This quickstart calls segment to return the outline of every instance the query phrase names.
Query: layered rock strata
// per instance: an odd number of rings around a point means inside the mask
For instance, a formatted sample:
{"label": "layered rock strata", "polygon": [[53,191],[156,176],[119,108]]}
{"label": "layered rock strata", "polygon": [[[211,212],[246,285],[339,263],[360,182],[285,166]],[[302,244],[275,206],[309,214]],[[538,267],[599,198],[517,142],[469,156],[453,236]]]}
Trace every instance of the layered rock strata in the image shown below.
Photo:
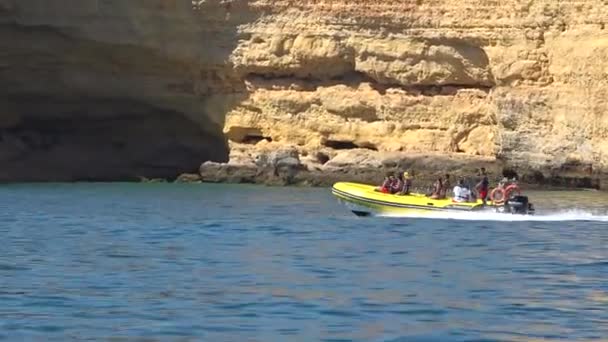
{"label": "layered rock strata", "polygon": [[[377,179],[384,170],[411,168],[433,175],[445,172],[468,174],[485,165],[497,176],[506,171],[534,181],[593,186],[606,177],[608,144],[607,96],[608,68],[608,4],[602,0],[537,1],[429,0],[331,0],[311,1],[227,0],[126,2],[115,0],[60,1],[0,0],[0,63],[0,84],[7,92],[0,117],[3,123],[0,157],[10,167],[0,173],[1,179],[30,178],[122,178],[135,175],[154,177],[195,170],[200,162],[232,159],[228,164],[205,163],[200,169],[204,180],[229,181],[325,183],[344,178]],[[296,151],[300,166],[275,169],[259,164],[277,150]],[[44,143],[27,143],[27,134]],[[63,131],[65,121],[71,122],[72,131]],[[281,170],[290,169],[285,178]]]}
{"label": "layered rock strata", "polygon": [[[254,1],[250,6],[261,13],[257,22],[241,26],[241,30],[246,37],[230,57],[234,67],[246,83],[249,97],[228,113],[224,131],[232,142],[251,145],[250,155],[265,150],[266,141],[294,145],[304,155],[323,155],[321,169],[334,170],[335,158],[339,158],[344,168],[360,168],[360,159],[348,157],[343,150],[360,149],[355,155],[365,155],[383,170],[386,165],[416,166],[412,160],[421,155],[441,162],[422,164],[433,172],[450,171],[466,174],[483,164],[489,164],[496,174],[519,175],[531,182],[584,186],[597,186],[606,173],[608,137],[606,86],[608,79],[608,5],[603,1],[417,1],[271,1]],[[463,165],[447,162],[454,159],[467,162]]]}

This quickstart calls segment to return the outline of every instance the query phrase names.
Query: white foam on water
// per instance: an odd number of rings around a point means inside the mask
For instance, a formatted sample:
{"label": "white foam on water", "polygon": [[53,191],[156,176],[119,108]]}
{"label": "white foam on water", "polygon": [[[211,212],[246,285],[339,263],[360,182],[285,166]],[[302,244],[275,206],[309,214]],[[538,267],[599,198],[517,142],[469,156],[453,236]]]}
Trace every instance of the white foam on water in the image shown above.
{"label": "white foam on water", "polygon": [[608,215],[598,215],[582,209],[566,210],[540,213],[536,215],[518,215],[490,212],[452,212],[448,211],[442,212],[435,212],[408,214],[382,214],[376,215],[382,217],[420,218],[477,221],[502,221],[506,222],[521,221],[555,222],[566,221],[585,221],[608,222]]}

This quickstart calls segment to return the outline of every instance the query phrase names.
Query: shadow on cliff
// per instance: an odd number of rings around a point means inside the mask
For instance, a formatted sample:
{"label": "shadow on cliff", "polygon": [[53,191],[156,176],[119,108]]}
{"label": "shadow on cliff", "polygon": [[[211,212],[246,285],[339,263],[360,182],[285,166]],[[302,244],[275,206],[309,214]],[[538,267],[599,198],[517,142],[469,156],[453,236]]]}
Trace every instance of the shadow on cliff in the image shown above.
{"label": "shadow on cliff", "polygon": [[[238,41],[237,26],[255,19],[244,1],[206,1],[198,3],[186,0],[134,2],[114,1],[101,2],[94,8],[89,5],[70,9],[69,15],[52,14],[40,2],[26,0],[14,3],[10,10],[0,13],[0,84],[5,91],[0,101],[0,181],[72,181],[83,180],[100,181],[135,180],[139,178],[173,178],[181,173],[196,172],[203,161],[227,162],[229,151],[223,132],[224,117],[231,103],[237,103],[246,97],[243,84],[232,79],[228,60]],[[244,6],[237,14],[233,6]]]}

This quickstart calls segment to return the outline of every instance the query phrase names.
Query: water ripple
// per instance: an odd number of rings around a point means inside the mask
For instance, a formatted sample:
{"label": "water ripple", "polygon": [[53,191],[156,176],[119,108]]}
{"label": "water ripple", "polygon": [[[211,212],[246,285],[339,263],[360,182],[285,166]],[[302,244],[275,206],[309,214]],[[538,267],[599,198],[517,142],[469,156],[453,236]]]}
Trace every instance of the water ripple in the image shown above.
{"label": "water ripple", "polygon": [[362,219],[349,215],[325,189],[291,189],[248,186],[145,184],[10,185],[0,188],[0,232],[3,237],[0,262],[0,340],[133,340],[286,341],[449,341],[590,340],[608,336],[608,276],[608,230],[602,221],[607,197],[601,193],[563,194],[570,204],[583,194],[590,207],[559,214],[564,205],[553,192],[533,194],[552,206],[540,209],[554,213],[546,220],[477,219],[473,221],[388,218]]}

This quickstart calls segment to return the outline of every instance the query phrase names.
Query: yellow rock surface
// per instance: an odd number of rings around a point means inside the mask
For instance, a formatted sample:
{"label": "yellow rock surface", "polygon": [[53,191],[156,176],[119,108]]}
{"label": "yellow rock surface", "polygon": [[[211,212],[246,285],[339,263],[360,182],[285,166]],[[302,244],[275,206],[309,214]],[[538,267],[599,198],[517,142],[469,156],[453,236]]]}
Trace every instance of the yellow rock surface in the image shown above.
{"label": "yellow rock surface", "polygon": [[225,132],[234,127],[255,127],[264,137],[305,150],[347,145],[387,152],[398,151],[409,153],[429,152],[449,155],[456,153],[497,158],[510,167],[567,175],[589,176],[593,172],[605,172],[608,161],[608,107],[607,103],[608,59],[608,4],[601,0],[579,1],[484,1],[480,0],[354,1],[258,1],[249,1],[250,8],[261,13],[257,21],[239,26],[243,38],[231,56],[231,63],[248,85],[249,97],[226,114]]}
{"label": "yellow rock surface", "polygon": [[[29,124],[26,118],[39,110],[19,101],[33,95],[48,100],[47,111],[64,120],[81,116],[80,112],[96,113],[95,119],[127,115],[146,119],[146,109],[165,123],[177,117],[201,131],[197,139],[175,140],[179,132],[165,132],[158,142],[150,132],[144,145],[153,142],[178,149],[208,143],[202,150],[195,148],[178,161],[183,166],[185,157],[222,161],[226,152],[213,153],[222,129],[229,141],[235,156],[262,154],[270,146],[294,147],[305,157],[323,153],[323,159],[340,156],[341,166],[348,157],[344,150],[354,149],[380,161],[387,155],[430,155],[445,158],[477,158],[524,172],[541,171],[546,176],[605,177],[608,166],[608,7],[605,0],[228,0],[151,0],[147,1],[89,0],[72,1],[0,0],[1,41],[0,82],[9,100],[0,102],[7,114],[0,114],[0,127]],[[86,106],[103,100],[112,109],[100,114]],[[0,154],[14,159],[15,148],[0,146]],[[151,152],[140,164],[150,165]],[[98,153],[93,146],[87,155]],[[135,126],[124,132],[137,132]]]}

